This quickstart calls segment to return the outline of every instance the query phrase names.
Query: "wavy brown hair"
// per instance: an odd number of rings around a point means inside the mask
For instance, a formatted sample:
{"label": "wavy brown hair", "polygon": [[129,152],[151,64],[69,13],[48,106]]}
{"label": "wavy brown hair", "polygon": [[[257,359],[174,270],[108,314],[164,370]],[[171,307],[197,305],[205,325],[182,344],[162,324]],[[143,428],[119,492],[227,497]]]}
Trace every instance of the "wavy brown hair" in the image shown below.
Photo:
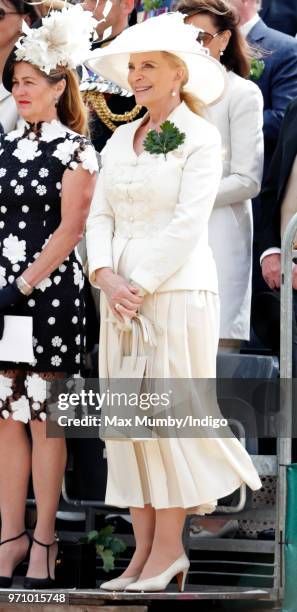
{"label": "wavy brown hair", "polygon": [[57,113],[59,118],[62,123],[74,131],[80,134],[88,135],[88,115],[87,110],[83,102],[79,87],[77,73],[70,69],[66,69],[62,67],[58,67],[47,75],[40,71],[50,84],[54,84],[65,78],[66,82],[66,86],[64,91],[58,102]]}
{"label": "wavy brown hair", "polygon": [[225,0],[180,0],[175,7],[175,10],[189,16],[198,15],[209,15],[212,20],[213,24],[219,31],[230,30],[231,34],[230,40],[221,59],[221,63],[238,75],[242,77],[247,78],[250,74],[250,66],[252,53],[249,47],[241,33],[239,27],[239,18],[235,9]]}

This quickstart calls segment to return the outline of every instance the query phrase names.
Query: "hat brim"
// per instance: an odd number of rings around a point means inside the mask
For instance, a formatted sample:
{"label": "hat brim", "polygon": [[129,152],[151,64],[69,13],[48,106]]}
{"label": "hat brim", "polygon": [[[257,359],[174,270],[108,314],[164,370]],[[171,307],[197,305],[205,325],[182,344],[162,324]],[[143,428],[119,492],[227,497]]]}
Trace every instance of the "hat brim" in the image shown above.
{"label": "hat brim", "polygon": [[206,105],[215,104],[223,95],[226,83],[226,72],[223,66],[216,60],[210,56],[197,52],[181,52],[175,49],[162,48],[154,49],[144,48],[121,53],[120,52],[111,50],[108,46],[102,49],[96,49],[91,56],[85,63],[90,70],[114,82],[123,88],[132,91],[128,81],[128,65],[131,54],[153,51],[165,51],[174,54],[183,60],[187,66],[189,74],[189,78],[184,90],[193,94],[199,98]]}

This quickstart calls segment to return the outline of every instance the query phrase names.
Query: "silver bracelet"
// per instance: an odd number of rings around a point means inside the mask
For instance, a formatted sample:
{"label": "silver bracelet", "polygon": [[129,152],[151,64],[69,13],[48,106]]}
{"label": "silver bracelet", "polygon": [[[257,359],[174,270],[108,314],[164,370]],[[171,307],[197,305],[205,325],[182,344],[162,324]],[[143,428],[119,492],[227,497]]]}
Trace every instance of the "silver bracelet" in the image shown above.
{"label": "silver bracelet", "polygon": [[19,290],[23,295],[27,296],[29,295],[33,292],[34,288],[22,277],[24,276],[18,276],[20,277],[16,278],[16,283]]}

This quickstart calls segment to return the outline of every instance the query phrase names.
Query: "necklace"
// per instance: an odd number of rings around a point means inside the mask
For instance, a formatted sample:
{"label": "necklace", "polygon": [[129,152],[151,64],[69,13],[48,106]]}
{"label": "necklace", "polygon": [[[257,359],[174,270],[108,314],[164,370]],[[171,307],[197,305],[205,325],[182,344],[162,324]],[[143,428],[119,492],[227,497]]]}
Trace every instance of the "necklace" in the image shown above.
{"label": "necklace", "polygon": [[117,127],[113,122],[129,122],[134,120],[140,112],[142,108],[142,106],[136,104],[133,109],[122,114],[116,114],[111,111],[108,106],[104,96],[102,93],[95,92],[89,91],[85,91],[83,94],[84,101],[95,111],[97,115],[101,120],[111,131],[115,131]]}

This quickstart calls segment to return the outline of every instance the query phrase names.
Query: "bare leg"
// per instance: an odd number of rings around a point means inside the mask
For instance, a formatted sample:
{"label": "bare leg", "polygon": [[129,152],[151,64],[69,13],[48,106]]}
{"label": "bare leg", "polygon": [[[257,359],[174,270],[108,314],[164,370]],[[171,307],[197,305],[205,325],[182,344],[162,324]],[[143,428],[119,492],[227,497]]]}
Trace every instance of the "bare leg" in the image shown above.
{"label": "bare leg", "polygon": [[[56,513],[59,501],[66,462],[67,455],[66,448],[66,442],[64,438],[46,438],[46,423],[36,419],[30,422],[33,448],[32,453],[32,473],[33,485],[37,508],[37,521],[34,534],[34,537],[42,543],[49,544],[53,542],[55,538],[55,525]],[[31,551],[30,560],[27,576],[38,578],[47,578],[47,567],[46,560],[47,552],[45,548],[33,543]],[[57,543],[50,548],[49,560],[50,558],[51,577],[54,578],[54,563],[57,552]],[[36,398],[34,398],[34,389],[30,397],[36,404]],[[50,376],[44,375],[45,379]],[[41,407],[39,411],[43,408],[41,403]]]}
{"label": "bare leg", "polygon": [[140,579],[146,579],[157,575],[161,573],[166,569],[184,553],[184,548],[182,540],[182,536],[186,513],[184,509],[180,508],[172,508],[166,509],[156,510],[156,519],[153,543],[150,555],[142,571]]}
{"label": "bare leg", "polygon": [[[17,536],[25,529],[25,506],[28,488],[28,484],[31,468],[31,452],[29,440],[23,423],[19,421],[13,421],[6,408],[10,409],[10,401],[17,398],[11,396],[5,400],[5,418],[0,418],[0,502],[1,524],[1,541]],[[0,546],[0,576],[10,576],[15,566],[25,557],[28,547],[28,537],[24,536],[18,540]],[[1,376],[13,380],[13,376],[6,376],[6,372],[0,372]],[[2,386],[2,397],[4,397],[3,390]]]}
{"label": "bare leg", "polygon": [[136,549],[128,567],[122,575],[122,577],[130,577],[139,575],[150,554],[154,535],[155,525],[155,510],[149,505],[145,505],[144,508],[130,508],[130,512],[132,520],[133,529],[136,542]]}

